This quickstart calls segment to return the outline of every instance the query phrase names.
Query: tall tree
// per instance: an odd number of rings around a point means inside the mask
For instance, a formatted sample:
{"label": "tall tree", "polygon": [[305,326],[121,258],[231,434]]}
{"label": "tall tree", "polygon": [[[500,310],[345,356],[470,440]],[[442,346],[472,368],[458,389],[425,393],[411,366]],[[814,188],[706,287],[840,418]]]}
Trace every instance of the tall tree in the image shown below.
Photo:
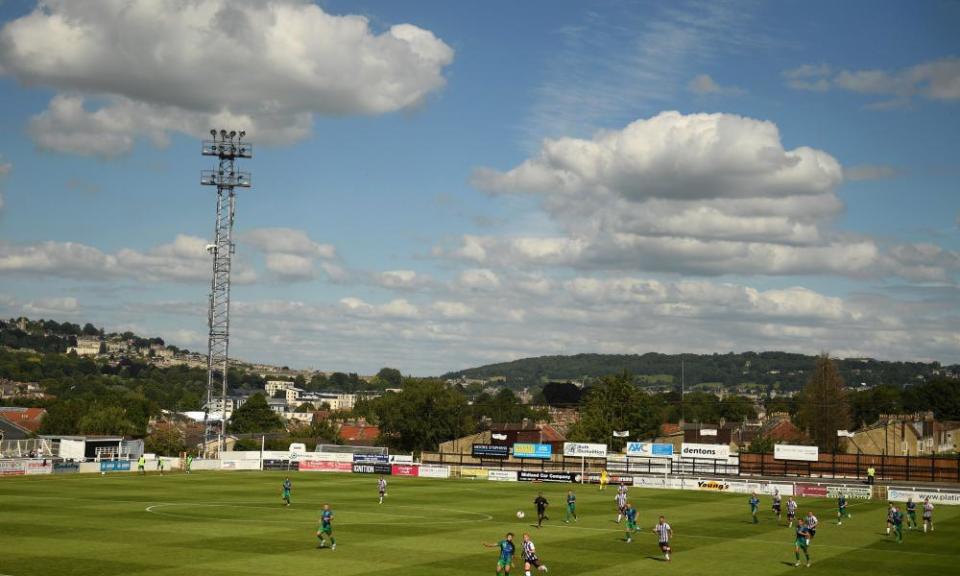
{"label": "tall tree", "polygon": [[439,443],[459,437],[471,432],[473,428],[466,399],[459,391],[436,379],[404,379],[402,392],[388,393],[372,402],[372,407],[380,427],[382,441],[392,447],[408,451],[436,450]]}
{"label": "tall tree", "polygon": [[801,394],[797,418],[799,424],[822,450],[834,450],[838,447],[837,430],[848,428],[850,423],[849,406],[842,379],[835,364],[827,354],[823,354],[817,360],[812,374]]}
{"label": "tall tree", "polygon": [[580,421],[572,427],[568,436],[572,440],[612,443],[614,431],[629,430],[631,438],[646,438],[654,436],[658,429],[660,408],[656,406],[651,398],[636,387],[630,374],[622,372],[620,375],[604,377],[598,385],[590,389],[580,410]]}
{"label": "tall tree", "polygon": [[283,429],[283,422],[277,414],[271,410],[264,396],[258,393],[250,397],[241,407],[234,411],[229,423],[229,431],[239,433],[268,432]]}
{"label": "tall tree", "polygon": [[402,380],[402,375],[400,371],[394,368],[384,367],[377,373],[376,378],[377,382],[381,384],[382,386],[392,388],[397,388],[401,386]]}

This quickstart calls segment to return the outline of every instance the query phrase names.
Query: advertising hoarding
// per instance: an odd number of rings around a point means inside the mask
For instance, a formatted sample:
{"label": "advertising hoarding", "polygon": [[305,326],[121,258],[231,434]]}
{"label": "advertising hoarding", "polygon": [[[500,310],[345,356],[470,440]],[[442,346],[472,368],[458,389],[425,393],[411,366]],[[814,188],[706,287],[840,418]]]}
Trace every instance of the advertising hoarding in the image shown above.
{"label": "advertising hoarding", "polygon": [[552,455],[552,445],[548,444],[528,443],[515,443],[513,446],[513,456],[516,458],[543,459],[550,459]]}

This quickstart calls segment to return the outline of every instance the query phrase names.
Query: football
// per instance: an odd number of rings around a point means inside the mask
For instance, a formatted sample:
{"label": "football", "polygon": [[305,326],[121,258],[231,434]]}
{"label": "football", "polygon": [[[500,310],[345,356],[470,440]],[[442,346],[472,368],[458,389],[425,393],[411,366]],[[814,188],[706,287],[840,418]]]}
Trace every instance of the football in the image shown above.
{"label": "football", "polygon": [[516,515],[518,519],[522,519],[525,517],[525,513],[522,511],[517,511]]}

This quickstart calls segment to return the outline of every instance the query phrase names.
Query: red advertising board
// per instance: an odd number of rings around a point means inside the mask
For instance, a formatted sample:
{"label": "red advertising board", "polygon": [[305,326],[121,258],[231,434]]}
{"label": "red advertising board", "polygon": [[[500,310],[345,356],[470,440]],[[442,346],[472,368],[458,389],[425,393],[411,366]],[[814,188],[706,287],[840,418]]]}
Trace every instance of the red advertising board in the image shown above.
{"label": "red advertising board", "polygon": [[351,472],[352,468],[352,462],[320,461],[312,461],[308,460],[299,462],[299,471],[342,472]]}
{"label": "red advertising board", "polygon": [[811,497],[827,497],[828,492],[828,488],[825,486],[809,484],[798,483],[795,488],[797,495],[804,497],[808,496]]}
{"label": "red advertising board", "polygon": [[396,476],[412,476],[414,477],[419,476],[419,467],[414,465],[410,465],[394,464],[392,467],[391,475]]}

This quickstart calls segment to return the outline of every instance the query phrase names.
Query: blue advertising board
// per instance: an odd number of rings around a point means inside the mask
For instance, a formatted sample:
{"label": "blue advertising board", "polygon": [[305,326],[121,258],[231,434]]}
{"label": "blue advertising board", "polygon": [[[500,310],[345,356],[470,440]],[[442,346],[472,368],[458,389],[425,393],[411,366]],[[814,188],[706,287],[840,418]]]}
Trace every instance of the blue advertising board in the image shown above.
{"label": "blue advertising board", "polygon": [[100,472],[121,471],[131,471],[131,462],[128,460],[102,460],[100,463]]}
{"label": "blue advertising board", "polygon": [[627,442],[626,454],[629,456],[648,457],[671,457],[673,454],[673,444],[641,442]]}
{"label": "blue advertising board", "polygon": [[552,455],[552,445],[548,444],[526,443],[515,443],[513,446],[513,456],[517,458],[550,459]]}

